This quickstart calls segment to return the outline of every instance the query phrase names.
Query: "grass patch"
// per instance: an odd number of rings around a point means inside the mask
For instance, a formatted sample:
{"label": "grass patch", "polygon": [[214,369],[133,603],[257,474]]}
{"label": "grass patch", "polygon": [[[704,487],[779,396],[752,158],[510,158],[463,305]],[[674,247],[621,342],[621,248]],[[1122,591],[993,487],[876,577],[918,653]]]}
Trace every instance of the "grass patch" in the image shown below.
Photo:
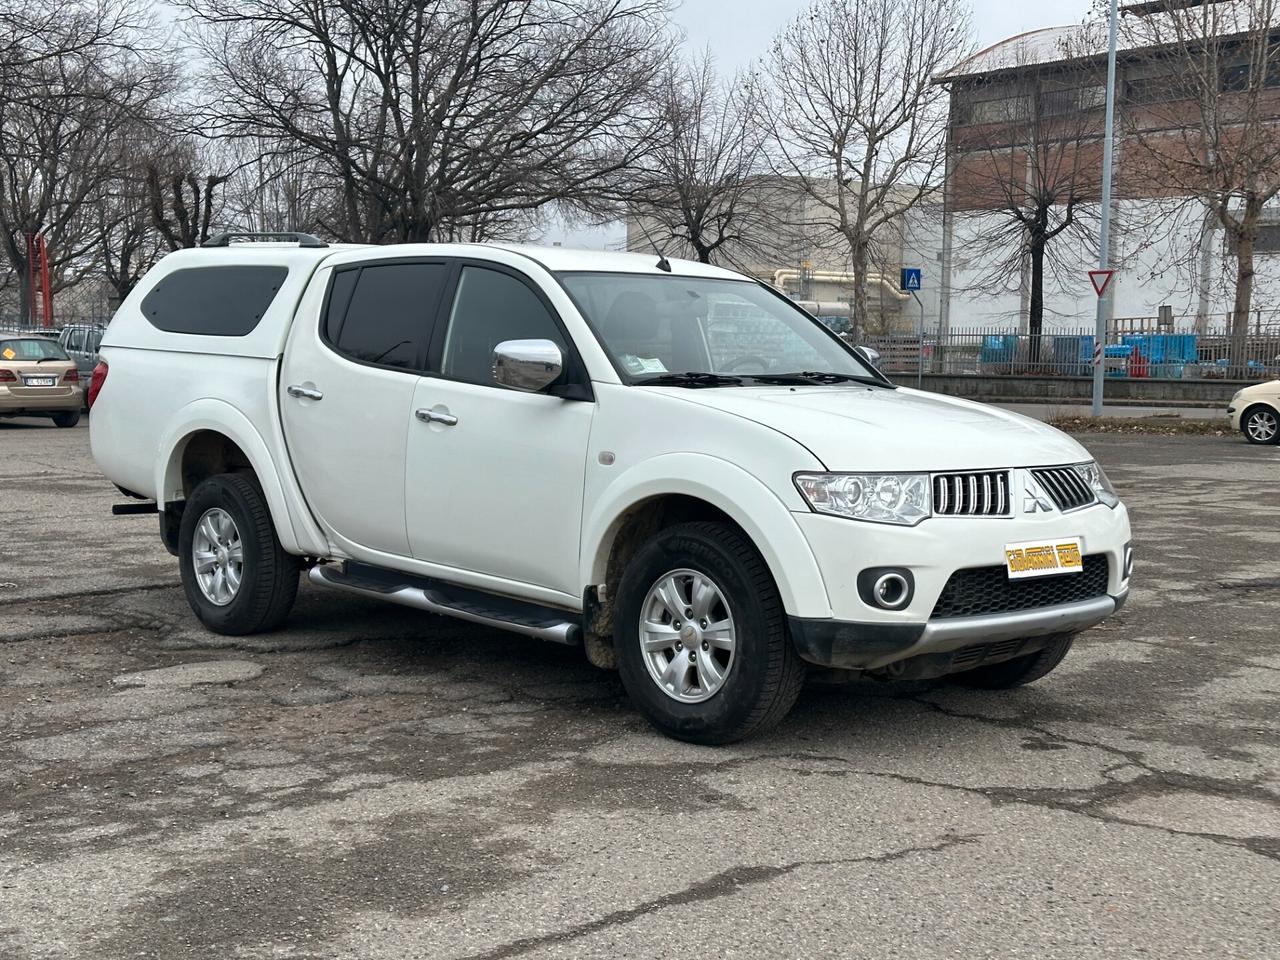
{"label": "grass patch", "polygon": [[1224,419],[1214,418],[1206,419],[1171,416],[1136,417],[1132,418],[1056,415],[1046,420],[1049,424],[1067,433],[1093,434],[1097,433],[1172,436],[1227,436],[1231,434],[1230,426]]}

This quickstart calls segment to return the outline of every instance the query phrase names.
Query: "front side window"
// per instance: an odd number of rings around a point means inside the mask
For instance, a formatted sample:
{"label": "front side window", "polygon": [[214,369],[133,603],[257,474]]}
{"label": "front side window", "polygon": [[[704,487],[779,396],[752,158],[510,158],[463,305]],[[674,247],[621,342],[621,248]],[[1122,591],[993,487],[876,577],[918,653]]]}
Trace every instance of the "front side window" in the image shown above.
{"label": "front side window", "polygon": [[437,303],[446,281],[449,267],[445,264],[408,262],[371,265],[337,272],[333,280],[323,322],[324,338],[341,353],[360,362],[405,369],[420,369]]}
{"label": "front side window", "polygon": [[68,353],[55,341],[36,338],[29,339],[18,339],[0,340],[0,360],[21,361],[37,361],[46,359],[57,360],[69,360]]}
{"label": "front side window", "polygon": [[567,346],[549,310],[529,286],[510,274],[490,269],[468,265],[462,268],[456,295],[446,331],[440,372],[447,377],[483,385],[493,385],[493,351],[503,341],[536,339],[553,341],[564,354]]}
{"label": "front side window", "polygon": [[829,375],[831,380],[847,379],[884,381],[868,366],[806,313],[758,284],[748,281],[617,273],[564,273],[558,277],[590,322],[618,368],[633,384],[672,374],[703,373],[743,379]]}

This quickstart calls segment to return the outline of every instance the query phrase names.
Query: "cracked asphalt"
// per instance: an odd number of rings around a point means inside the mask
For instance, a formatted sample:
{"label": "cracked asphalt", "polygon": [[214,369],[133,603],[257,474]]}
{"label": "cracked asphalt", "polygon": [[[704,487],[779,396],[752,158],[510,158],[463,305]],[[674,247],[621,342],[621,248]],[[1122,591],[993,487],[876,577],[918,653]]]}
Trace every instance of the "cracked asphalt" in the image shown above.
{"label": "cracked asphalt", "polygon": [[196,626],[151,517],[111,518],[116,494],[88,458],[87,431],[0,421],[0,958],[182,958],[977,957],[1278,957],[1280,948],[1280,451],[1223,438],[1086,437],[1131,507],[1139,560],[1132,598],[1121,615],[1083,636],[1058,671],[1030,688],[991,694],[932,684],[810,683],[791,717],[773,734],[732,748],[698,748],[660,738],[630,708],[614,675],[593,670],[573,651],[308,587],[285,631],[248,639],[217,638]]}

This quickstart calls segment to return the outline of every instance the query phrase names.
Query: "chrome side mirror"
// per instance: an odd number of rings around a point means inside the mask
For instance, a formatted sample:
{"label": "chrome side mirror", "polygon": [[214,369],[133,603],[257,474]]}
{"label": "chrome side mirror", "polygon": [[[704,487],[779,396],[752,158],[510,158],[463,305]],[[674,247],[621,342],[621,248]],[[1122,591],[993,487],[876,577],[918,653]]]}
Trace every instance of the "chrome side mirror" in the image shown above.
{"label": "chrome side mirror", "polygon": [[550,340],[535,339],[531,340],[512,340],[501,342],[493,350],[493,377],[496,384],[527,392],[537,392],[545,389],[560,377],[563,369],[563,356],[559,347]]}

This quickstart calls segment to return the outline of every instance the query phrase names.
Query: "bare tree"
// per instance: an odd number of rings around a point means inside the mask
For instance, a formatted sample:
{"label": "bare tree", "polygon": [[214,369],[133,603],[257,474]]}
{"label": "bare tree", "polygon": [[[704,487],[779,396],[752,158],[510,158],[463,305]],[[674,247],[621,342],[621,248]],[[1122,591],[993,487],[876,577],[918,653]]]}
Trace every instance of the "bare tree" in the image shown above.
{"label": "bare tree", "polygon": [[831,230],[847,250],[854,279],[853,317],[856,329],[864,329],[868,318],[866,279],[876,254],[876,237],[928,196],[945,160],[946,95],[933,78],[967,53],[970,17],[961,0],[817,0],[785,28],[774,42],[764,73],[772,88],[770,120],[778,151],[778,170],[797,179],[816,207],[830,215]]}
{"label": "bare tree", "polygon": [[1231,364],[1243,369],[1255,278],[1255,249],[1267,206],[1280,195],[1280,0],[1225,0],[1221,2],[1163,3],[1125,19],[1126,42],[1132,47],[1156,50],[1151,72],[1142,79],[1124,116],[1131,143],[1126,147],[1133,190],[1149,197],[1183,198],[1202,205],[1225,232],[1227,252],[1235,262]]}
{"label": "bare tree", "polygon": [[772,215],[777,205],[769,195],[774,179],[767,175],[765,151],[767,140],[756,85],[739,80],[726,84],[718,78],[710,52],[691,63],[674,64],[663,77],[659,90],[661,132],[658,144],[637,174],[636,193],[629,212],[653,242],[666,249],[673,245],[702,262],[722,261],[741,265],[744,257],[774,243],[780,225]]}
{"label": "bare tree", "polygon": [[655,116],[650,90],[668,55],[664,0],[222,0],[180,0],[199,21],[202,48],[213,66],[212,131],[273,141],[279,153],[322,173],[341,200],[328,231],[346,240],[415,241],[483,231],[489,222],[555,202],[589,204],[607,196],[619,178],[648,149]]}
{"label": "bare tree", "polygon": [[1064,49],[1054,62],[1037,67],[1029,49],[1015,52],[1014,68],[995,77],[957,78],[952,81],[952,203],[969,224],[965,245],[967,259],[981,265],[974,288],[994,292],[1028,283],[1028,330],[1031,335],[1031,359],[1037,362],[1045,312],[1044,283],[1078,279],[1080,248],[1096,248],[1105,83],[1090,67]]}
{"label": "bare tree", "polygon": [[45,236],[55,290],[75,283],[91,268],[101,235],[99,201],[109,192],[126,156],[124,132],[144,117],[169,87],[169,69],[140,42],[149,24],[148,14],[127,0],[72,4],[34,22],[24,7],[6,2],[0,5],[0,252],[16,278],[22,315],[27,317],[30,303],[27,238],[35,233]]}

